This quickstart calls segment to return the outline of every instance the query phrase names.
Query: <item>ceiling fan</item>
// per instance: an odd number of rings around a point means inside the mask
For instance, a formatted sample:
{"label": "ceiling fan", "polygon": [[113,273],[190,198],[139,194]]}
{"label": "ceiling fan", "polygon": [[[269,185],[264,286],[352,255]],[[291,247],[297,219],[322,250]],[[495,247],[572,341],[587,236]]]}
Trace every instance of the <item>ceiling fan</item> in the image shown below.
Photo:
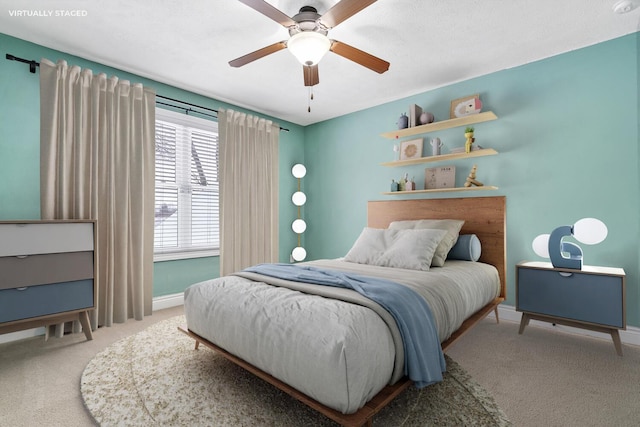
{"label": "ceiling fan", "polygon": [[388,70],[390,63],[340,41],[327,38],[328,31],[375,2],[377,0],[341,0],[321,16],[313,6],[303,6],[298,13],[291,18],[264,0],[238,0],[241,2],[277,22],[288,29],[290,38],[270,45],[240,57],[229,62],[232,67],[240,67],[273,53],[288,48],[303,66],[304,82],[305,86],[313,86],[319,83],[318,63],[326,53],[330,51],[381,74]]}

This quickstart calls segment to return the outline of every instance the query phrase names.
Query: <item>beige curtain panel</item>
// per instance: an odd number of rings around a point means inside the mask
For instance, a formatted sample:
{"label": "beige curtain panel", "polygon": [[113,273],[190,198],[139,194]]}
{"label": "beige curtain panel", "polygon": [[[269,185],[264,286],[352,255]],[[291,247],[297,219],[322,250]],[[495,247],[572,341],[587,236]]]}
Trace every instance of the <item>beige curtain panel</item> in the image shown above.
{"label": "beige curtain panel", "polygon": [[268,120],[232,110],[220,109],[218,113],[220,150],[219,176],[220,188],[220,274],[226,275],[258,263],[278,262],[278,153],[279,125]]}
{"label": "beige curtain panel", "polygon": [[153,265],[155,143],[155,92],[148,88],[102,74],[94,75],[91,70],[70,66],[63,60],[55,64],[44,58],[40,63],[41,129],[41,219],[97,219],[98,308],[92,320],[93,327],[124,322],[129,318],[141,319],[152,311]]}

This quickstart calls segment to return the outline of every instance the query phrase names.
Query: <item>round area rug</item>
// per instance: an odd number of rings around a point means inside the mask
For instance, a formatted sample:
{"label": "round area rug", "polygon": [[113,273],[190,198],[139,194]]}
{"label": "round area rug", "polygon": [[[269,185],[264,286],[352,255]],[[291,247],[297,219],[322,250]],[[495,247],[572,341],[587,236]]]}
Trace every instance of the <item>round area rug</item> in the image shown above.
{"label": "round area rug", "polygon": [[[184,316],[179,316],[158,323],[141,332],[118,341],[94,357],[86,367],[81,378],[81,392],[86,406],[96,421],[103,426],[336,426],[332,421],[239,367],[204,346],[194,350],[195,341],[178,331],[177,327],[185,323]],[[375,417],[373,424],[379,426],[505,426],[512,425],[490,395],[472,379],[455,361],[447,356],[447,371],[443,382],[418,390],[414,387],[409,387]]]}

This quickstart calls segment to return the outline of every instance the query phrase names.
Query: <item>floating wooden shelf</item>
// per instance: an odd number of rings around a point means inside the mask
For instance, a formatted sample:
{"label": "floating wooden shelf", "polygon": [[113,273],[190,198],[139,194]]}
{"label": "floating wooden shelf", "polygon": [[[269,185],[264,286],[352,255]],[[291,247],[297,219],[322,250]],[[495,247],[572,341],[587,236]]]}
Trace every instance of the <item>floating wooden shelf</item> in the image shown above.
{"label": "floating wooden shelf", "polygon": [[463,117],[439,121],[428,124],[402,129],[395,130],[390,132],[386,132],[380,135],[386,138],[393,139],[409,136],[428,133],[451,128],[464,126],[498,119],[497,116],[491,111],[475,114]]}
{"label": "floating wooden shelf", "polygon": [[489,186],[483,185],[485,186],[461,187],[434,189],[419,190],[405,191],[383,192],[380,194],[387,195],[397,195],[420,194],[425,193],[448,192],[470,191],[491,190],[496,190],[499,188],[495,186]]}
{"label": "floating wooden shelf", "polygon": [[499,154],[496,150],[489,148],[485,149],[481,149],[472,151],[469,153],[464,152],[444,154],[435,156],[429,156],[411,159],[380,163],[382,166],[391,167],[395,167],[412,165],[424,163],[446,161],[458,159],[494,155]]}

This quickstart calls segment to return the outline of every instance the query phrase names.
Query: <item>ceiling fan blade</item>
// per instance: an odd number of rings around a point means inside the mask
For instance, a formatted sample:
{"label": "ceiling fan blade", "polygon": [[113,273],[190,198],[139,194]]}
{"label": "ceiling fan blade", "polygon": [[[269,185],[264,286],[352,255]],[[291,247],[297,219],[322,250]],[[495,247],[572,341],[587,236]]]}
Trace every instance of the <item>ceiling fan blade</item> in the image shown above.
{"label": "ceiling fan blade", "polygon": [[382,74],[388,70],[390,63],[372,55],[346,44],[332,39],[331,51],[345,58],[355,62],[378,73]]}
{"label": "ceiling fan blade", "polygon": [[228,63],[233,67],[240,67],[270,54],[274,53],[278,51],[286,48],[286,41],[281,41],[268,46],[235,59]]}
{"label": "ceiling fan blade", "polygon": [[289,27],[297,24],[294,20],[270,4],[263,0],[238,0],[242,3],[250,7],[282,25],[285,27]]}
{"label": "ceiling fan blade", "polygon": [[304,86],[313,86],[319,83],[319,79],[318,64],[311,66],[303,66],[304,78]]}
{"label": "ceiling fan blade", "polygon": [[320,17],[320,21],[328,28],[332,28],[369,6],[378,0],[341,0]]}

